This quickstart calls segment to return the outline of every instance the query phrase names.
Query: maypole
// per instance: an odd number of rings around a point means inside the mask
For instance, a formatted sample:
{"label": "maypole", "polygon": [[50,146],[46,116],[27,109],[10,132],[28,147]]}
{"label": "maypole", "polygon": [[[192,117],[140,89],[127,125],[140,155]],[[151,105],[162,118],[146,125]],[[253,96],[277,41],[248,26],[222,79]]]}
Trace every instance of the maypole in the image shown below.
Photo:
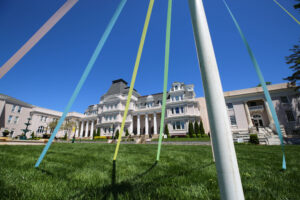
{"label": "maypole", "polygon": [[203,84],[208,113],[215,156],[219,187],[222,199],[231,200],[240,200],[244,199],[244,195],[235,151],[229,122],[223,92],[222,86],[218,70],[217,64],[211,39],[202,0],[189,0],[189,4],[197,52]]}

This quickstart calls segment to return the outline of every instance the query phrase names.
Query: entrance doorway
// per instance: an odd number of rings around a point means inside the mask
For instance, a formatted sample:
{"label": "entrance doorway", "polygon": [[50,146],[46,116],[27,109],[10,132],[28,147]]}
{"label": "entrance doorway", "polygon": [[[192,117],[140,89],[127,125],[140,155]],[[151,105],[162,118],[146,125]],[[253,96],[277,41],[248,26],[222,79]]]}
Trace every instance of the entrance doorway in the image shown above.
{"label": "entrance doorway", "polygon": [[252,116],[252,121],[254,126],[255,126],[257,130],[257,132],[259,127],[264,127],[264,123],[261,115],[257,114],[256,114]]}

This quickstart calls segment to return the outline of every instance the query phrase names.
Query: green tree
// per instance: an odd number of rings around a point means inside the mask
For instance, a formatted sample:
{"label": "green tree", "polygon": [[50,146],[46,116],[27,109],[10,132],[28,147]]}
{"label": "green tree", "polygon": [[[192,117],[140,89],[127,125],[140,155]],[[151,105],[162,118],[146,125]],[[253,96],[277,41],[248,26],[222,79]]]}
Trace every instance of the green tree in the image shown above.
{"label": "green tree", "polygon": [[59,120],[55,120],[49,123],[48,124],[49,129],[50,127],[50,133],[52,133],[57,125],[58,121]]}
{"label": "green tree", "polygon": [[197,138],[198,137],[200,136],[200,131],[199,126],[197,121],[195,121],[194,126],[194,130]]}
{"label": "green tree", "polygon": [[61,127],[61,129],[67,131],[66,134],[67,132],[67,138],[65,139],[69,140],[70,135],[72,131],[73,127],[76,127],[76,123],[73,121],[68,121],[70,120],[66,121],[65,122]]}
{"label": "green tree", "polygon": [[167,124],[165,125],[164,134],[167,135],[168,139],[170,136],[168,128],[168,125]]}
{"label": "green tree", "polygon": [[119,130],[117,130],[115,134],[115,135],[114,139],[118,139],[119,135]]}
{"label": "green tree", "polygon": [[128,128],[127,130],[126,128],[125,135],[125,136],[129,136]]}
{"label": "green tree", "polygon": [[[271,85],[273,83],[268,81],[264,83],[266,83],[266,85]],[[261,83],[260,83],[255,87],[261,87]]]}
{"label": "green tree", "polygon": [[189,122],[188,133],[190,138],[193,138],[194,134],[195,134],[192,122]]}
{"label": "green tree", "polygon": [[97,130],[97,136],[101,136],[100,129],[99,127]]}
{"label": "green tree", "polygon": [[34,135],[34,130],[31,135],[31,137],[33,140],[35,136]]}
{"label": "green tree", "polygon": [[284,79],[284,80],[288,80],[292,85],[296,85],[296,90],[299,90],[300,86],[299,82],[300,78],[300,46],[298,45],[294,45],[292,49],[289,50],[293,52],[292,53],[290,56],[285,57],[286,61],[286,64],[290,65],[289,67],[293,72],[293,74],[292,75],[285,78]]}
{"label": "green tree", "polygon": [[200,127],[199,127],[201,136],[202,138],[205,133],[205,131],[202,120],[200,122]]}

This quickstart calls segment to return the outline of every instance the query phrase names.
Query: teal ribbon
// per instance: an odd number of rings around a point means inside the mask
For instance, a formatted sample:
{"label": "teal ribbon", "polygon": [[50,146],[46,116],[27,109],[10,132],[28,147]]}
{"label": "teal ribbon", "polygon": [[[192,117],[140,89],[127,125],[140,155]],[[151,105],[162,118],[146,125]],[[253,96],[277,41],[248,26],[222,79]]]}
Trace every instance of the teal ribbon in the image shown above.
{"label": "teal ribbon", "polygon": [[260,82],[262,86],[264,93],[266,99],[270,109],[273,119],[275,123],[276,130],[280,139],[283,156],[282,165],[282,169],[285,170],[286,170],[286,164],[285,155],[283,138],[280,127],[278,118],[268,90],[263,76],[259,66],[253,53],[241,29],[237,21],[231,11],[225,0],[223,0],[224,3],[236,26],[245,45],[250,57],[252,62],[253,62],[254,66]]}
{"label": "teal ribbon", "polygon": [[101,38],[91,58],[82,75],[65,109],[63,114],[58,123],[48,142],[35,165],[35,167],[38,167],[42,161],[52,143],[53,140],[61,126],[67,114],[72,106],[80,91],[83,85],[86,80],[88,75],[92,69],[96,60],[98,57],[108,37],[118,18],[127,0],[122,0],[120,3],[113,16]]}

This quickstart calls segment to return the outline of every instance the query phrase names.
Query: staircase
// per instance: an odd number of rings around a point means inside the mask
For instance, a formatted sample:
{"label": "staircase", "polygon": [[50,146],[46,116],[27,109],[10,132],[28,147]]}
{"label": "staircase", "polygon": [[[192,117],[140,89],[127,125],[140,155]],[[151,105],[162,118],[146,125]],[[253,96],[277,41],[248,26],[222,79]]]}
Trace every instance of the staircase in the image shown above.
{"label": "staircase", "polygon": [[273,145],[280,145],[280,141],[279,136],[275,133],[268,127],[263,127],[265,128],[259,128],[258,135],[259,140],[260,144]]}

